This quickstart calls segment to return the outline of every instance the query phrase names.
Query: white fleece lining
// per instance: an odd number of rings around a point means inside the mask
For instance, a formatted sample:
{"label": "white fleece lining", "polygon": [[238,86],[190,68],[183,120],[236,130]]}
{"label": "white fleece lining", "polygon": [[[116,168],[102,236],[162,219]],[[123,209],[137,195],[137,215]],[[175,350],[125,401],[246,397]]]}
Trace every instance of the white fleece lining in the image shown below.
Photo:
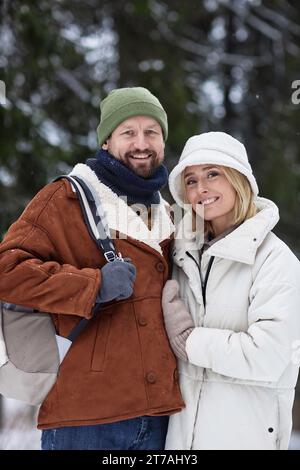
{"label": "white fleece lining", "polygon": [[152,205],[151,209],[152,217],[152,228],[150,231],[142,219],[131,207],[127,205],[125,201],[104,184],[100,182],[96,174],[89,166],[80,163],[75,166],[69,175],[74,175],[81,176],[90,183],[98,194],[103,204],[112,238],[114,236],[113,231],[117,231],[121,234],[120,238],[127,235],[146,244],[157,251],[162,255],[162,250],[159,243],[171,236],[174,231],[174,226],[165,207],[169,204],[160,196],[160,204]]}

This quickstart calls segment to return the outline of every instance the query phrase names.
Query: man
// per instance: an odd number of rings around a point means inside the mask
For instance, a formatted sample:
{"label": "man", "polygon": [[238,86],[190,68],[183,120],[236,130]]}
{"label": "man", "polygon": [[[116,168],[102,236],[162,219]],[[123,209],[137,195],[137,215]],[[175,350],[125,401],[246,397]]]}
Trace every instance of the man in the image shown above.
{"label": "man", "polygon": [[66,336],[82,317],[91,319],[87,327],[78,337],[61,365],[57,382],[41,406],[38,418],[38,428],[42,430],[42,449],[163,449],[169,415],[178,411],[183,407],[178,385],[175,359],[170,349],[164,327],[161,308],[161,293],[168,276],[168,251],[173,229],[165,203],[158,192],[167,182],[167,170],[162,164],[164,156],[164,142],[167,137],[167,116],[160,102],[147,89],[137,87],[113,90],[101,103],[101,119],[97,130],[100,147],[95,157],[75,166],[71,174],[83,177],[100,196],[111,233],[115,239],[116,249],[124,259],[107,263],[87,231],[76,194],[67,180],[62,179],[48,185],[37,194],[17,221],[12,225],[0,247],[0,299],[51,313],[59,335]]}

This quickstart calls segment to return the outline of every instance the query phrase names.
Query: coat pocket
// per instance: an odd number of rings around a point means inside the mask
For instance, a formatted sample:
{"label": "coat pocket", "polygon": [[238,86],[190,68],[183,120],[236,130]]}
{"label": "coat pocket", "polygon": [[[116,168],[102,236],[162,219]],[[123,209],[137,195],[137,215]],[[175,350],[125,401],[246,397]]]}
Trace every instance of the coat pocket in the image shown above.
{"label": "coat pocket", "polygon": [[91,370],[95,371],[100,372],[104,370],[106,355],[107,347],[108,343],[111,324],[111,315],[100,314],[98,319],[97,330],[94,347],[92,355]]}

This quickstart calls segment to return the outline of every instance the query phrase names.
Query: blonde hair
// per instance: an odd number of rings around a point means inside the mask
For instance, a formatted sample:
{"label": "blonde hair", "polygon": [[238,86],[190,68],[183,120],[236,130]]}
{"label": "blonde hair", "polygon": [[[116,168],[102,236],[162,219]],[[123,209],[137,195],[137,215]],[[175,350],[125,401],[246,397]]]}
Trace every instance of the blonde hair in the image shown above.
{"label": "blonde hair", "polygon": [[[223,170],[225,176],[236,192],[236,199],[233,211],[233,225],[239,225],[248,219],[254,216],[257,212],[257,208],[253,200],[253,193],[249,182],[245,175],[232,168],[218,165],[215,166]],[[214,235],[213,227],[211,221],[205,221],[204,224],[205,233],[210,233]],[[184,189],[184,203],[188,203],[186,192],[186,188],[184,180],[184,170],[182,173],[182,182]],[[193,221],[193,230],[195,226],[194,219]],[[195,217],[194,210],[193,212],[193,220]]]}

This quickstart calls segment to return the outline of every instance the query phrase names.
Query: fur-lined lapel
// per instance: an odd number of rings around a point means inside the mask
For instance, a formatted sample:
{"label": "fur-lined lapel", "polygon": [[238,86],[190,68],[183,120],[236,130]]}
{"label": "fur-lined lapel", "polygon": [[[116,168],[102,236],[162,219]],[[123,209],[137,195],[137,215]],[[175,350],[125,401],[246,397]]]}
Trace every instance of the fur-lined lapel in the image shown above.
{"label": "fur-lined lapel", "polygon": [[69,175],[76,175],[85,179],[94,189],[98,193],[103,205],[106,214],[108,225],[111,231],[111,236],[114,237],[114,231],[118,231],[122,235],[129,236],[148,245],[162,254],[160,243],[171,236],[174,231],[174,227],[167,210],[168,203],[160,196],[160,203],[156,205],[152,205],[152,228],[150,231],[144,222],[131,207],[127,205],[125,201],[104,184],[100,182],[94,171],[88,166],[84,164],[77,164]]}

